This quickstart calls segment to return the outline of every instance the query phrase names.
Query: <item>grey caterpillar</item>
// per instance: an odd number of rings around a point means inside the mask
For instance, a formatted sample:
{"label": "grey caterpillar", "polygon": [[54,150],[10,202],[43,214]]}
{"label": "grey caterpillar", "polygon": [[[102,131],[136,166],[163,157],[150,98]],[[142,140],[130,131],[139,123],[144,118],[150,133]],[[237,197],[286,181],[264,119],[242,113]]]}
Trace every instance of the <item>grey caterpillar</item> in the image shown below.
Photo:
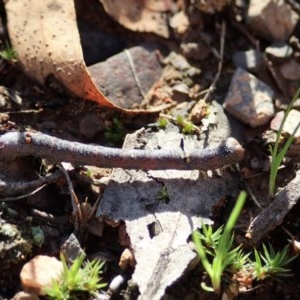
{"label": "grey caterpillar", "polygon": [[41,133],[29,133],[9,132],[0,136],[0,159],[5,160],[10,160],[22,156],[34,156],[48,159],[55,162],[70,162],[76,164],[92,165],[105,168],[143,169],[148,170],[163,170],[167,169],[188,170],[198,169],[203,171],[216,169],[232,163],[241,161],[244,156],[244,150],[237,140],[233,138],[229,138],[223,142],[220,146],[213,148],[206,148],[202,150],[197,149],[191,150],[186,154],[183,150],[179,149],[145,150],[133,149],[119,149],[67,141]]}

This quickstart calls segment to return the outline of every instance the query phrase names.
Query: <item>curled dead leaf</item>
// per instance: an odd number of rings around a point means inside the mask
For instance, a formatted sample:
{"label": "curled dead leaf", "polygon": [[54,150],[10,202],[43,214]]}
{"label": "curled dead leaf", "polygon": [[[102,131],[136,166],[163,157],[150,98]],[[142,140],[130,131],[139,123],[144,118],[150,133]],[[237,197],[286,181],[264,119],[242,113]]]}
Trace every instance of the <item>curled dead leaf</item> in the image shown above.
{"label": "curled dead leaf", "polygon": [[82,51],[79,32],[77,26],[75,6],[73,0],[53,0],[38,1],[30,0],[26,1],[20,0],[11,0],[6,3],[6,8],[8,23],[8,30],[13,48],[17,51],[19,61],[28,76],[33,78],[43,85],[47,84],[48,80],[53,78],[78,97],[97,102],[101,107],[114,108],[128,115],[147,114],[152,112],[127,110],[119,107],[109,99],[98,89],[96,84],[93,80],[85,64]]}
{"label": "curled dead leaf", "polygon": [[115,107],[97,88],[92,80],[84,62],[80,41],[79,33],[77,28],[75,8],[73,0],[59,0],[54,2],[50,0],[40,1],[28,0],[30,1],[15,0],[7,2],[6,7],[8,22],[8,28],[12,44],[18,55],[19,60],[27,74],[44,85],[47,79],[53,76],[73,93],[79,97],[98,102],[101,106],[111,107]]}

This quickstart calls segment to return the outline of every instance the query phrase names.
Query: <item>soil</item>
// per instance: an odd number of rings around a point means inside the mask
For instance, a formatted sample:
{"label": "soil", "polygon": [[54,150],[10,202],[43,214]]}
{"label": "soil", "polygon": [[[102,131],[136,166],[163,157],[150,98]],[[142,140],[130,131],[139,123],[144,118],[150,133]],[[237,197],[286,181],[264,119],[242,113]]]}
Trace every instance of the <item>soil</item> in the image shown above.
{"label": "soil", "polygon": [[[238,27],[236,20],[243,12],[238,5],[232,4],[212,14],[202,12],[186,0],[185,9],[191,21],[188,35],[180,35],[173,32],[168,40],[157,35],[131,31],[126,29],[110,18],[96,1],[89,0],[87,6],[77,1],[81,13],[78,19],[81,28],[98,30],[99,22],[94,20],[94,13],[101,14],[101,34],[114,40],[100,56],[92,51],[93,45],[89,40],[83,40],[85,60],[90,63],[101,62],[126,48],[149,43],[163,45],[165,58],[172,50],[189,60],[190,65],[200,70],[199,74],[188,78],[184,72],[175,73],[167,69],[168,63],[162,65],[164,79],[156,82],[162,86],[149,92],[142,103],[138,104],[135,108],[149,109],[155,107],[168,107],[160,112],[171,116],[180,111],[187,120],[191,119],[200,130],[209,103],[214,100],[221,104],[226,96],[235,67],[232,60],[234,52],[252,48],[250,36],[264,49],[269,42],[251,35],[244,25],[244,19]],[[10,162],[0,161],[0,175],[2,180],[13,183],[9,195],[0,196],[0,299],[11,299],[21,289],[19,275],[23,264],[35,255],[42,254],[59,257],[61,244],[74,232],[89,257],[104,257],[107,261],[103,280],[109,282],[121,272],[118,265],[120,256],[126,247],[120,241],[118,224],[100,223],[92,218],[81,221],[74,215],[66,180],[62,174],[38,192],[36,188],[26,187],[27,183],[59,170],[58,165],[35,157],[24,157]],[[157,120],[157,115],[151,120],[143,118],[128,119],[117,110],[101,108],[96,104],[74,96],[58,84],[41,85],[26,76],[17,61],[0,58],[0,134],[12,131],[39,131],[67,140],[117,147],[121,147],[125,136],[144,126],[149,129]],[[249,224],[272,200],[268,197],[269,167],[269,146],[274,140],[275,135],[269,124],[256,128],[247,127],[237,122],[236,129],[242,137],[241,142],[245,150],[245,157],[238,167],[243,189],[248,190],[250,197],[238,223],[235,234],[235,243],[244,245],[245,249],[254,249],[245,236]],[[292,277],[279,279],[275,277],[259,282],[253,282],[251,286],[239,291],[235,299],[300,299],[300,259],[296,258],[290,265]],[[75,166],[68,170],[78,201],[82,204],[87,200],[91,207],[104,192],[107,180],[111,173],[110,169]],[[202,267],[199,263],[166,290],[165,299],[220,299],[215,294],[204,292],[200,286],[201,280],[208,280]],[[283,223],[265,236],[262,242],[272,244],[275,250],[281,250],[292,237],[298,241],[300,226],[299,219],[300,207],[297,203],[284,219]],[[284,93],[267,67],[262,66],[256,75],[276,91],[275,109],[278,111],[285,107],[299,84],[299,80],[287,81]],[[209,93],[196,116],[190,110],[201,97],[201,92],[211,86],[221,60],[213,53],[220,50],[221,22],[226,23],[226,31],[222,70],[214,91]],[[277,176],[277,186],[283,188],[292,180],[299,169],[297,158],[286,158]],[[213,209],[211,216],[216,228],[225,223],[233,205],[232,201],[220,199],[220,204]],[[137,287],[128,280],[111,299],[137,299],[139,293]],[[176,75],[188,81],[189,91],[188,97],[184,92],[169,94],[171,84]],[[8,38],[4,4],[0,2],[2,25],[0,32],[0,50],[5,49]],[[41,245],[34,241],[30,232],[31,226],[40,226],[46,239]],[[182,51],[180,44],[188,41],[199,42],[200,50],[196,53],[188,49]],[[4,224],[12,226],[15,232],[8,238],[3,232]],[[96,235],[93,229],[102,227],[102,235]],[[294,48],[294,57],[299,58],[300,48]],[[292,36],[300,36],[297,26]],[[17,189],[23,184],[25,188],[21,192]],[[230,281],[224,281],[224,291]],[[125,274],[130,278],[132,269]],[[203,35],[209,42],[203,43]]]}

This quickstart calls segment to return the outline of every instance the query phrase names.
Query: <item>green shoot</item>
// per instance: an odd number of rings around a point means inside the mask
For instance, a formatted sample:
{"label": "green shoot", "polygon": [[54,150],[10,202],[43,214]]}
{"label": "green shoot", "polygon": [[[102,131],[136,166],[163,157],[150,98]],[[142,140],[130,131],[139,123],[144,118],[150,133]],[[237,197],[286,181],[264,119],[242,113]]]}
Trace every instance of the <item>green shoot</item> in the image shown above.
{"label": "green shoot", "polygon": [[298,98],[300,93],[300,87],[295,94],[293,98],[289,104],[285,112],[284,116],[277,133],[275,142],[274,147],[270,146],[270,152],[272,159],[271,167],[270,171],[269,190],[270,197],[274,197],[276,179],[277,177],[278,170],[286,153],[292,142],[294,138],[294,136],[300,125],[300,122],[299,122],[292,135],[290,135],[284,146],[280,151],[279,148],[280,139],[283,128],[284,125],[289,113],[293,107],[293,106],[295,102]]}
{"label": "green shoot", "polygon": [[269,245],[269,251],[265,245],[263,245],[263,254],[258,252],[255,248],[254,253],[254,261],[249,264],[252,265],[254,271],[252,275],[254,279],[260,280],[264,280],[268,277],[274,276],[281,277],[287,277],[291,276],[291,270],[285,267],[297,256],[289,257],[288,252],[288,244],[283,250],[276,253],[271,245]]}
{"label": "green shoot", "polygon": [[221,226],[215,231],[214,232],[212,226],[203,224],[201,226],[201,232],[198,232],[198,238],[200,238],[205,248],[206,253],[212,256],[213,256],[216,250],[222,234],[224,226]]}
{"label": "green shoot", "polygon": [[168,119],[163,117],[161,118],[159,118],[158,121],[158,127],[161,129],[165,129],[168,123]]}
{"label": "green shoot", "polygon": [[195,128],[194,124],[192,122],[188,121],[181,116],[182,115],[177,115],[176,120],[176,121],[179,127],[180,126],[182,133],[186,134],[190,134],[194,132]]}
{"label": "green shoot", "polygon": [[7,42],[6,44],[6,48],[4,50],[0,51],[0,57],[5,60],[11,62],[15,62],[17,57],[17,53]]}
{"label": "green shoot", "polygon": [[160,200],[166,203],[167,205],[170,199],[169,198],[169,197],[168,193],[167,188],[164,184],[163,187],[160,189],[156,198],[159,200]]}
{"label": "green shoot", "polygon": [[73,299],[75,294],[83,293],[87,293],[91,295],[96,295],[97,291],[105,287],[106,285],[105,283],[101,283],[101,277],[98,276],[102,273],[104,262],[96,261],[88,262],[83,265],[83,263],[85,256],[84,254],[79,255],[74,261],[72,265],[68,267],[65,257],[61,254],[61,259],[63,266],[63,271],[61,276],[59,280],[53,281],[52,286],[45,289],[46,294],[50,299],[65,300]]}
{"label": "green shoot", "polygon": [[107,141],[110,145],[116,145],[118,144],[124,139],[125,133],[124,127],[122,123],[119,119],[113,117],[111,126],[106,128],[104,134],[104,136]]}
{"label": "green shoot", "polygon": [[[232,266],[235,268],[243,264],[246,258],[241,251],[240,247],[237,247],[231,250],[233,242],[233,237],[232,230],[243,207],[246,199],[246,192],[242,191],[240,194],[227,222],[223,230],[218,229],[216,232],[219,232],[214,236],[211,230],[206,228],[206,232],[209,233],[210,237],[211,243],[215,248],[212,254],[213,254],[212,262],[210,262],[206,255],[211,253],[209,249],[209,253],[207,249],[203,243],[203,239],[197,231],[193,232],[193,240],[195,244],[196,250],[204,268],[208,274],[211,280],[212,287],[208,286],[204,283],[201,284],[201,287],[205,290],[210,292],[214,292],[219,295],[221,291],[221,281],[223,273],[227,267]],[[236,261],[238,257],[242,261],[237,264]]]}

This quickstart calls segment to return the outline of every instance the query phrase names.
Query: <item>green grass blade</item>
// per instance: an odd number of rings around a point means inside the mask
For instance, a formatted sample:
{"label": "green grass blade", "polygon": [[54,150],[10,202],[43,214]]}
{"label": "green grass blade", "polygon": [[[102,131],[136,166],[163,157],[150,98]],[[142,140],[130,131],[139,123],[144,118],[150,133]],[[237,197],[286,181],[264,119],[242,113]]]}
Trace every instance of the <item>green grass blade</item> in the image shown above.
{"label": "green grass blade", "polygon": [[281,151],[279,153],[279,143],[282,131],[287,118],[289,113],[293,107],[293,106],[295,102],[299,97],[300,93],[300,88],[298,88],[287,108],[284,114],[284,116],[277,133],[275,142],[274,147],[270,147],[270,153],[272,158],[272,162],[270,171],[269,188],[269,193],[270,197],[273,197],[275,192],[275,186],[278,170],[284,157],[294,138],[294,136],[300,125],[300,121],[298,124],[293,133],[289,138]]}

